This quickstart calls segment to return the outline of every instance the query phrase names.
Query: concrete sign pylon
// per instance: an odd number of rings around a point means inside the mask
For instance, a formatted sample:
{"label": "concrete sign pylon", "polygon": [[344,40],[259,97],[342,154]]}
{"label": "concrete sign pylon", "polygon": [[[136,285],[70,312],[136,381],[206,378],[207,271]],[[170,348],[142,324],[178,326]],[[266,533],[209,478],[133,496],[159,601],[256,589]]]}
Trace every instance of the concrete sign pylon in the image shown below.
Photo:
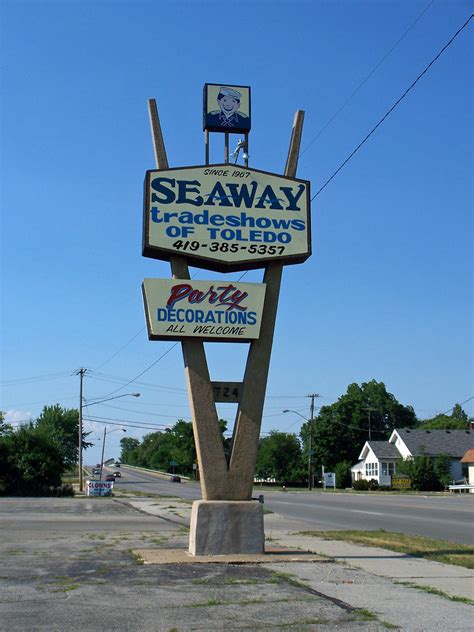
{"label": "concrete sign pylon", "polygon": [[[224,453],[214,395],[203,342],[198,339],[181,340],[201,483],[203,501],[194,502],[190,546],[190,551],[194,554],[208,551],[212,553],[239,552],[232,549],[232,543],[216,544],[216,537],[210,542],[206,534],[212,525],[225,524],[227,519],[243,534],[248,536],[243,546],[247,552],[255,552],[259,549],[263,550],[263,509],[250,502],[252,494],[256,460],[274,331],[282,274],[283,263],[277,261],[266,264],[263,282],[267,284],[259,338],[251,342],[244,375],[242,390],[233,431],[229,463]],[[155,99],[149,99],[148,105],[155,157],[158,169],[169,169],[156,103]],[[298,161],[304,117],[304,111],[298,110],[295,115],[284,176],[295,177]],[[172,276],[178,279],[190,279],[188,263],[185,256],[173,255],[170,260]],[[203,516],[209,512],[220,516],[214,520],[206,517],[200,522],[205,522],[207,531],[196,529],[199,510]],[[228,506],[217,509],[213,503],[206,507],[198,504],[209,501],[228,501]],[[203,538],[208,541],[201,546],[198,541]],[[255,538],[256,544],[251,543],[256,532],[259,537]]]}

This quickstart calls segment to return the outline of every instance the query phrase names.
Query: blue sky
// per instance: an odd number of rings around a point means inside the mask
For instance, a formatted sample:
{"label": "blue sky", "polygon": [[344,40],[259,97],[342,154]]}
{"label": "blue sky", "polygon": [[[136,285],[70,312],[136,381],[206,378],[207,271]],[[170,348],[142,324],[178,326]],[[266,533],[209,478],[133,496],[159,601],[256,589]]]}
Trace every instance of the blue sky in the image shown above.
{"label": "blue sky", "polygon": [[[46,403],[77,407],[79,382],[74,370],[87,367],[83,393],[88,400],[105,397],[144,371],[174,344],[147,340],[140,288],[143,277],[169,278],[169,264],[141,257],[142,188],[145,171],[154,167],[146,99],[157,99],[170,166],[203,164],[202,89],[205,82],[252,86],[251,167],[278,173],[283,172],[294,113],[302,108],[306,115],[298,177],[310,180],[315,193],[466,20],[472,11],[469,1],[299,1],[226,2],[14,1],[1,2],[3,71],[2,149],[2,407],[13,422],[36,417]],[[309,415],[307,393],[319,392],[318,405],[334,402],[351,383],[379,379],[402,403],[412,405],[423,419],[472,397],[472,201],[470,183],[472,156],[472,21],[352,160],[313,202],[313,256],[304,264],[285,268],[262,429],[298,431],[301,419],[280,412],[287,407]],[[126,397],[90,409],[86,416],[102,417],[84,425],[99,437],[106,421],[110,431],[123,421],[159,428],[189,416],[181,352],[178,344],[165,357],[117,394],[140,391],[140,399]],[[212,379],[240,381],[248,345],[207,344]],[[404,34],[400,42],[324,131],[320,131]],[[211,161],[223,161],[222,138],[212,135]],[[121,432],[110,435],[106,452],[115,457]],[[222,406],[220,414],[232,424],[235,408]],[[85,458],[91,462],[99,458],[100,440]],[[140,437],[150,430],[127,427],[128,435]],[[196,278],[213,279],[216,274],[193,269]],[[247,273],[245,281],[260,282],[261,271]],[[464,408],[473,415],[473,399]]]}

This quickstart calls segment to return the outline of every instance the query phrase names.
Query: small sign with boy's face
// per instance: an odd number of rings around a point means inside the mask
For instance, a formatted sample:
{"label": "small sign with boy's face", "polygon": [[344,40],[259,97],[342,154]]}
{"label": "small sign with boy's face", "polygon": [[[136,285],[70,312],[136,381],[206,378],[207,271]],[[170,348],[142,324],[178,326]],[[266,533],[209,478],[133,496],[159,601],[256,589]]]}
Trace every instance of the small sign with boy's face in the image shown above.
{"label": "small sign with boy's face", "polygon": [[231,86],[219,84],[205,84],[204,89],[203,122],[203,129],[209,131],[215,132],[248,133],[251,128],[251,119],[250,86]]}

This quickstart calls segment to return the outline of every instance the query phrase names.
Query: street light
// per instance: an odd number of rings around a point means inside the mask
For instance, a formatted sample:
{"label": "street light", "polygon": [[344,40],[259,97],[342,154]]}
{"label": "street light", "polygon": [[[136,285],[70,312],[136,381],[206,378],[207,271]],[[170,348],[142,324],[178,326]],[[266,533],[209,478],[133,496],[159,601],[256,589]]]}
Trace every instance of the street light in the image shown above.
{"label": "street light", "polygon": [[[107,432],[107,428],[105,425],[104,430],[103,441],[100,468],[100,477],[99,481],[101,484],[102,480],[102,474],[104,461],[104,457],[105,445]],[[126,432],[126,429],[121,428],[117,428],[112,430],[108,433],[110,434],[115,431],[120,431]]]}
{"label": "street light", "polygon": [[86,407],[89,406],[96,404],[101,403],[112,400],[127,396],[139,397],[142,395],[139,393],[127,393],[129,394],[124,394],[115,396],[90,402],[86,402],[88,401],[86,399],[84,404]]}
{"label": "street light", "polygon": [[312,489],[312,426],[313,418],[308,419],[303,415],[295,410],[289,409],[285,409],[282,413],[293,413],[297,415],[303,419],[303,420],[309,424],[309,430],[308,453],[308,490],[311,491]]}
{"label": "street light", "polygon": [[128,393],[97,400],[87,403],[82,395],[82,383],[83,373],[81,373],[80,392],[79,426],[78,457],[79,455],[79,489],[81,493],[83,490],[83,473],[82,444],[83,422],[83,406],[89,406],[97,404],[127,396],[140,397],[141,393]]}

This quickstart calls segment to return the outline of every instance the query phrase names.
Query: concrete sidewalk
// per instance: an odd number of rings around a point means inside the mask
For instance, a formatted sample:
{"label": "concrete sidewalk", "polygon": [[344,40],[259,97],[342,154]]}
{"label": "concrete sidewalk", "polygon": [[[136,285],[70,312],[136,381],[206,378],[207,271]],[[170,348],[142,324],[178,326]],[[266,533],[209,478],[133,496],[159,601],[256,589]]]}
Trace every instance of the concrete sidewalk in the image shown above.
{"label": "concrete sidewalk", "polygon": [[[264,564],[267,568],[290,575],[297,581],[303,583],[317,593],[338,600],[354,608],[364,609],[374,613],[388,625],[411,631],[434,630],[471,630],[474,611],[469,604],[455,601],[435,593],[436,590],[458,599],[474,599],[474,572],[461,567],[451,566],[377,548],[361,546],[339,541],[330,541],[299,534],[301,527],[297,523],[273,513],[265,515],[265,530],[267,546],[279,546],[306,551],[331,559],[331,564],[271,561]],[[152,500],[124,498],[116,502],[125,502],[136,509],[185,526],[189,526],[191,504],[177,499]]]}

